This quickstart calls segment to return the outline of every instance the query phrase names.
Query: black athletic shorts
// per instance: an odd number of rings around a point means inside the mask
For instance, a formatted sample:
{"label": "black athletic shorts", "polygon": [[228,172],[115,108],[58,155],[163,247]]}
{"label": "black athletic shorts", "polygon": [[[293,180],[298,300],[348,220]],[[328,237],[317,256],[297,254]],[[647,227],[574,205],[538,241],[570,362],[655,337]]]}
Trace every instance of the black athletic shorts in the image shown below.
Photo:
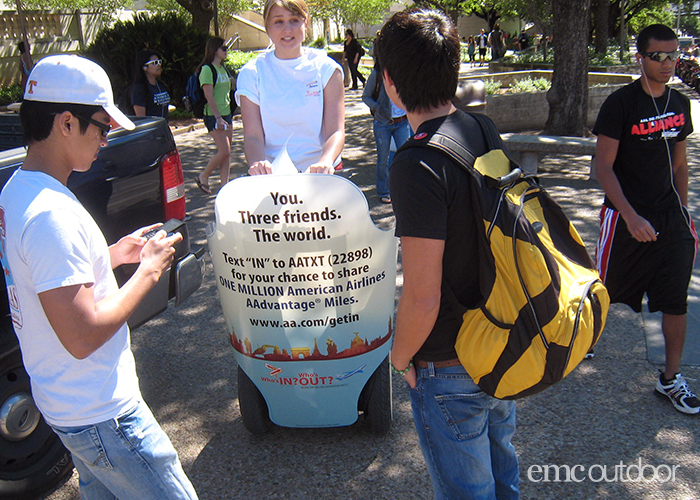
{"label": "black athletic shorts", "polygon": [[601,226],[596,255],[598,269],[611,297],[611,302],[628,304],[635,312],[641,312],[642,299],[646,293],[650,312],[660,311],[667,314],[682,315],[687,313],[687,292],[694,264],[697,247],[697,236],[688,212],[684,209],[688,221],[677,207],[646,217],[658,233],[657,242],[639,242],[631,236],[624,221],[618,212],[604,205],[601,211]]}

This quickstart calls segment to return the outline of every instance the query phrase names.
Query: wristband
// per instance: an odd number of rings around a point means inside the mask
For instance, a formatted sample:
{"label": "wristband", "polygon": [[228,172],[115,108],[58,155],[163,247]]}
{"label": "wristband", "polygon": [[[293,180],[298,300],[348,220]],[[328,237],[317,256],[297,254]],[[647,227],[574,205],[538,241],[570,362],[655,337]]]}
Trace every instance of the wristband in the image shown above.
{"label": "wristband", "polygon": [[408,366],[403,370],[398,370],[398,369],[394,367],[393,363],[389,363],[391,368],[394,373],[399,374],[403,376],[407,373],[413,365],[413,363],[412,358],[409,362]]}

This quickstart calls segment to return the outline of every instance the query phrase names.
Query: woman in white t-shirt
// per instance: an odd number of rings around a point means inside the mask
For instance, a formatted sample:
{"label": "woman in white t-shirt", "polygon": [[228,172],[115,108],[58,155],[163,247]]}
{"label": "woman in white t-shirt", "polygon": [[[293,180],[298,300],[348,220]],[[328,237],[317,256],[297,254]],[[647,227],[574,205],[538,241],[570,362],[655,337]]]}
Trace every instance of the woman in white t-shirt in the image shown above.
{"label": "woman in white t-shirt", "polygon": [[275,48],[263,53],[243,67],[238,75],[236,99],[240,106],[244,130],[244,148],[250,175],[271,174],[271,163],[285,147],[292,161],[300,172],[321,173],[333,173],[336,168],[340,168],[340,156],[344,143],[344,92],[342,68],[323,51],[302,47],[309,21],[309,10],[304,0],[266,0],[263,14],[266,31]]}

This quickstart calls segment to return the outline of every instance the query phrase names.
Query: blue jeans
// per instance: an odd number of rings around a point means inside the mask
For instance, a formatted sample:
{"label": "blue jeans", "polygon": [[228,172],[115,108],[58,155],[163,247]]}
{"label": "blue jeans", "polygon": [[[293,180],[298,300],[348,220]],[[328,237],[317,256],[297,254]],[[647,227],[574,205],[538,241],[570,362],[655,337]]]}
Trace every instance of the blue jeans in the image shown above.
{"label": "blue jeans", "polygon": [[120,417],[93,425],[69,428],[52,427],[63,443],[71,452],[74,464],[79,473],[79,481],[82,500],[109,500],[124,499],[157,500],[182,499],[197,500],[196,492],[183,470],[175,449],[145,403],[140,402]]}
{"label": "blue jeans", "polygon": [[401,146],[409,138],[411,131],[408,120],[404,120],[398,123],[392,124],[383,124],[376,120],[373,120],[373,128],[377,149],[377,178],[376,183],[378,197],[385,197],[390,195],[388,182],[390,162],[390,152],[391,138],[393,137],[397,148]]}
{"label": "blue jeans", "polygon": [[473,381],[462,366],[435,368],[432,364],[427,368],[417,368],[417,387],[410,390],[414,421],[423,453],[431,477],[436,499],[470,500],[519,499],[519,473],[518,460],[511,441],[516,427],[515,402],[499,400],[484,393]]}

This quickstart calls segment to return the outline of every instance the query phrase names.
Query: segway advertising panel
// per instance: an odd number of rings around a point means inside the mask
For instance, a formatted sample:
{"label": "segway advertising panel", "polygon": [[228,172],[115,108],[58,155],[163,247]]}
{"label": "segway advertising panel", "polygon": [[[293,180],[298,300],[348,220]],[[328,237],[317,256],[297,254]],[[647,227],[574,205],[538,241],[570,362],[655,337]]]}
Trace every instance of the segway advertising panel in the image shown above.
{"label": "segway advertising panel", "polygon": [[222,188],[215,201],[215,223],[208,228],[208,241],[227,329],[239,368],[239,400],[244,424],[251,432],[260,433],[269,429],[269,421],[284,427],[326,427],[351,425],[358,420],[358,410],[364,413],[374,431],[387,432],[391,418],[391,395],[388,358],[393,330],[397,242],[392,233],[376,227],[369,216],[367,201],[358,187],[344,177],[322,174],[253,175],[235,179]]}

